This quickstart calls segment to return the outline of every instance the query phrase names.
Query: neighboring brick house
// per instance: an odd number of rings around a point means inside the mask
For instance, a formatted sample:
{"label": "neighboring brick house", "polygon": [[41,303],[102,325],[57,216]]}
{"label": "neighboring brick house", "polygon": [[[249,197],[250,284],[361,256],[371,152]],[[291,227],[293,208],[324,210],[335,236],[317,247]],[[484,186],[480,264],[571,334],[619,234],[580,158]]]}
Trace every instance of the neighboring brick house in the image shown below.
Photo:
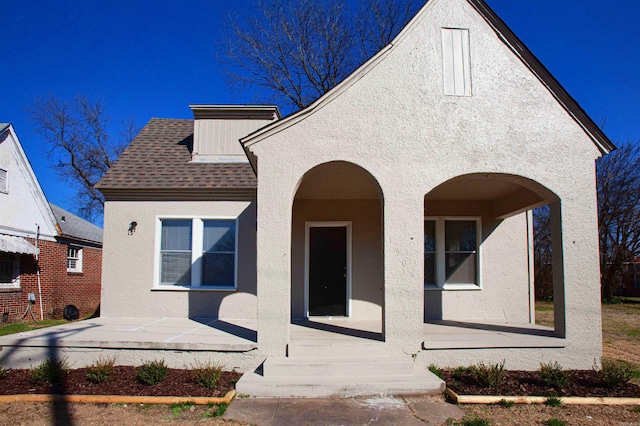
{"label": "neighboring brick house", "polygon": [[[99,308],[100,296],[102,249],[102,229],[54,205],[48,203],[11,124],[0,124],[0,311],[2,322],[63,317],[65,306],[73,305],[81,315],[93,314]],[[73,313],[74,308],[68,308],[66,313]]]}
{"label": "neighboring brick house", "polygon": [[635,257],[633,261],[629,262],[624,265],[624,271],[622,279],[622,295],[628,297],[640,297],[640,257]]}

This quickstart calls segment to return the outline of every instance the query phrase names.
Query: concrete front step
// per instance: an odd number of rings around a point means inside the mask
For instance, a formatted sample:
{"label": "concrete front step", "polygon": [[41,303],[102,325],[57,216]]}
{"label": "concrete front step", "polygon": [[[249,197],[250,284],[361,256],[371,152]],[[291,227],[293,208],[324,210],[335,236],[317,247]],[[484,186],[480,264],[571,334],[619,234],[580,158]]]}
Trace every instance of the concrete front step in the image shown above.
{"label": "concrete front step", "polygon": [[349,341],[339,342],[334,342],[329,344],[322,342],[318,343],[310,342],[298,342],[289,344],[287,350],[288,357],[295,358],[316,358],[329,357],[333,358],[352,357],[378,357],[386,355],[386,347],[384,342],[379,342],[367,340],[360,342]]}
{"label": "concrete front step", "polygon": [[375,357],[314,358],[270,357],[263,363],[263,373],[265,377],[292,376],[328,376],[332,377],[343,376],[411,376],[414,372],[414,362],[407,356],[381,356]]}
{"label": "concrete front step", "polygon": [[430,372],[415,367],[413,375],[403,376],[372,376],[364,375],[331,377],[289,375],[285,376],[267,377],[253,371],[245,373],[236,384],[237,395],[246,395],[258,397],[300,397],[311,398],[334,397],[345,397],[359,395],[379,395],[438,394],[443,392],[445,388],[445,383]]}

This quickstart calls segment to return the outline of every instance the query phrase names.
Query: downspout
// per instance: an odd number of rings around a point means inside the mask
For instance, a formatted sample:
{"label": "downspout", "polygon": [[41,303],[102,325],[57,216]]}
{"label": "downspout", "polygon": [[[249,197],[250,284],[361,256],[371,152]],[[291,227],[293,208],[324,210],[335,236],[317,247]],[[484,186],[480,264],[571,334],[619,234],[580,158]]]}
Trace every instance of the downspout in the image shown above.
{"label": "downspout", "polygon": [[36,266],[37,280],[38,288],[39,302],[41,322],[43,319],[43,304],[42,300],[41,279],[40,275],[39,256],[39,252],[38,243],[40,230],[40,226],[36,223],[37,230],[36,231],[35,245],[36,247]]}

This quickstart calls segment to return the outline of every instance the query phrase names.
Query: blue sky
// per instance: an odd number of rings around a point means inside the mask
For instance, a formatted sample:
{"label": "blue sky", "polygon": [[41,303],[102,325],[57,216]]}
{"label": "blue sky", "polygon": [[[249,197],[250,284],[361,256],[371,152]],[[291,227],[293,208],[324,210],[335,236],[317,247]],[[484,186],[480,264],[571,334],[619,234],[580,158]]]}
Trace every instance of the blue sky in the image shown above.
{"label": "blue sky", "polygon": [[[0,73],[0,122],[12,122],[49,201],[66,208],[71,207],[72,191],[56,177],[43,156],[41,136],[35,134],[24,108],[38,96],[54,95],[69,99],[80,93],[105,100],[109,114],[114,118],[133,116],[141,126],[152,117],[191,118],[190,103],[248,103],[256,101],[251,92],[237,93],[228,88],[216,57],[216,45],[224,39],[223,23],[228,13],[241,12],[252,5],[252,0],[154,0],[65,0],[0,0],[0,14],[2,18]],[[640,140],[640,0],[485,0],[491,6],[597,123],[605,123],[604,132],[616,143]]]}

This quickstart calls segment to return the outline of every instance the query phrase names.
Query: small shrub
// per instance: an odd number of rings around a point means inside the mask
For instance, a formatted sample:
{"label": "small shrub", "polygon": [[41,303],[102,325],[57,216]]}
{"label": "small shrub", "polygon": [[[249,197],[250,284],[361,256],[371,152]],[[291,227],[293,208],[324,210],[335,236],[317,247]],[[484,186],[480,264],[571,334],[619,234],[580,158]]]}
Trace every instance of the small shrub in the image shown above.
{"label": "small shrub", "polygon": [[548,406],[555,407],[561,407],[562,405],[562,400],[556,397],[550,397],[545,400],[544,404]]}
{"label": "small shrub", "polygon": [[432,364],[428,366],[428,370],[439,378],[442,379],[444,379],[444,377],[442,369],[438,367],[433,364]]}
{"label": "small shrub", "polygon": [[567,385],[569,379],[569,375],[567,371],[563,370],[560,364],[555,361],[544,364],[543,362],[540,366],[540,377],[544,384],[547,386],[557,389],[561,388]]}
{"label": "small shrub", "polygon": [[88,380],[94,383],[102,383],[108,381],[111,374],[113,370],[115,363],[115,357],[104,357],[100,356],[96,362],[87,367],[87,371],[86,375]]}
{"label": "small shrub", "polygon": [[43,383],[56,384],[60,383],[66,374],[68,373],[69,367],[65,358],[61,358],[60,360],[54,360],[48,359],[44,361],[36,367],[29,369],[28,374],[31,380],[37,383]]}
{"label": "small shrub", "polygon": [[504,379],[504,368],[505,362],[504,360],[500,363],[494,364],[492,365],[481,362],[469,368],[473,377],[481,387],[495,387],[501,384]]}
{"label": "small shrub", "polygon": [[633,365],[625,362],[613,360],[603,359],[602,362],[602,366],[600,369],[594,368],[604,386],[611,388],[617,387],[627,383],[634,377],[635,369]]}
{"label": "small shrub", "polygon": [[634,406],[632,409],[633,412],[636,413],[640,413],[640,406]]}
{"label": "small shrub", "polygon": [[544,423],[548,426],[566,426],[567,424],[566,422],[560,419],[556,418],[552,418],[548,420]]}
{"label": "small shrub", "polygon": [[452,377],[457,380],[461,380],[465,374],[470,372],[470,368],[466,367],[457,367],[453,369]]}
{"label": "small shrub", "polygon": [[154,385],[163,381],[166,377],[168,372],[168,368],[163,359],[159,361],[154,361],[146,362],[141,366],[137,370],[137,377],[140,382],[144,384],[150,385]]}
{"label": "small shrub", "polygon": [[198,385],[202,387],[209,388],[215,387],[218,383],[222,375],[222,365],[214,364],[210,362],[204,363],[197,362],[192,368],[191,374],[192,378]]}
{"label": "small shrub", "polygon": [[482,418],[478,417],[472,417],[474,418],[463,419],[461,423],[462,426],[490,426],[491,424],[490,422]]}
{"label": "small shrub", "polygon": [[515,406],[515,402],[513,400],[509,400],[501,399],[498,404],[506,408],[511,408]]}

